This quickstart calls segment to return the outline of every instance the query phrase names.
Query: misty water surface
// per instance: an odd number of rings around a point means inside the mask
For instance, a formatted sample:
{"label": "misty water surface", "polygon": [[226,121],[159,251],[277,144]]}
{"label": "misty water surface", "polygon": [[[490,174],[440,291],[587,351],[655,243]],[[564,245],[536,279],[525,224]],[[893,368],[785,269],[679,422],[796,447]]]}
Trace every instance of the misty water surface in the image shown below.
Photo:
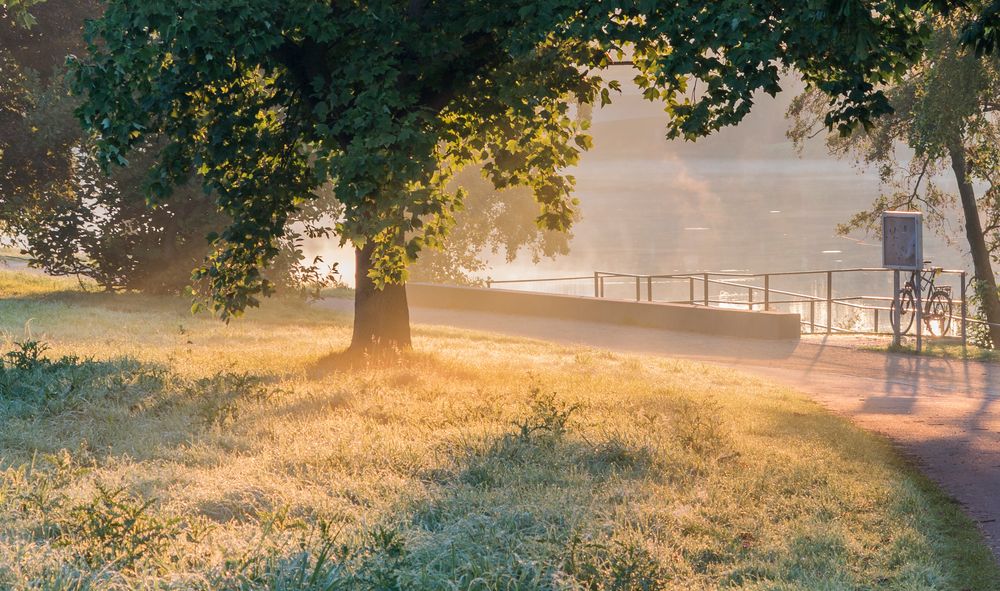
{"label": "misty water surface", "polygon": [[[646,274],[724,270],[766,272],[880,266],[880,245],[874,236],[837,237],[835,227],[869,204],[880,192],[877,176],[827,156],[822,140],[814,140],[799,156],[785,136],[788,123],[783,115],[793,95],[790,91],[773,100],[766,97],[743,124],[695,143],[665,140],[665,117],[660,108],[628,92],[609,107],[595,112],[592,132],[596,145],[574,170],[583,219],[574,228],[570,255],[532,265],[527,259],[508,264],[496,260],[489,276],[495,280],[592,274],[596,270]],[[932,231],[925,231],[925,257],[951,269],[966,266],[960,245],[950,245]],[[851,278],[841,287],[849,291],[883,290],[885,282],[871,276]],[[340,263],[346,280],[353,279],[353,256],[322,245],[319,250]],[[592,284],[583,282],[567,291],[593,292]],[[960,239],[961,220],[956,217],[950,231]]]}

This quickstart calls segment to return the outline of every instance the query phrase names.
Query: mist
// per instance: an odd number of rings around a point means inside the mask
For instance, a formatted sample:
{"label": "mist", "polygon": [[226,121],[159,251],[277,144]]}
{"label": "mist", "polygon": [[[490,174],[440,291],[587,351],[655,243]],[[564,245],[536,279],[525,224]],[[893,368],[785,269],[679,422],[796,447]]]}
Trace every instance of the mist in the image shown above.
{"label": "mist", "polygon": [[[703,271],[741,271],[758,273],[880,266],[879,239],[859,233],[838,237],[835,226],[869,205],[881,190],[877,174],[828,155],[822,137],[812,139],[799,154],[784,134],[790,125],[784,113],[802,86],[790,78],[777,98],[760,95],[752,113],[737,127],[728,128],[696,142],[665,140],[666,118],[661,105],[644,100],[634,86],[626,82],[612,105],[594,111],[592,129],[594,146],[570,172],[576,177],[582,219],[574,226],[569,255],[534,263],[525,256],[509,264],[501,257],[492,258],[488,277],[497,280],[592,274],[595,270],[642,274],[685,273]],[[925,256],[939,266],[958,269],[967,267],[961,247],[929,229],[925,233]],[[353,284],[354,253],[328,241],[312,241],[308,246],[307,256],[321,255],[326,262],[337,262],[345,283]],[[955,237],[962,227],[958,210],[945,232]],[[950,187],[951,178],[938,179],[943,187]]]}

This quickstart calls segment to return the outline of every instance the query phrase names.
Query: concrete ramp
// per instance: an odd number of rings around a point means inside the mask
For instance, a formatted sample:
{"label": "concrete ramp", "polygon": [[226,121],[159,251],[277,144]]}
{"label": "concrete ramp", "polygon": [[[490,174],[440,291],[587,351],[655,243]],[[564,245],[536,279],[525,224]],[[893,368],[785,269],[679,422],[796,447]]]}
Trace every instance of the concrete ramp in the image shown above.
{"label": "concrete ramp", "polygon": [[688,305],[623,301],[531,292],[411,283],[407,285],[407,296],[411,307],[450,309],[533,316],[631,326],[731,337],[759,339],[800,339],[800,318],[799,314],[741,310]]}

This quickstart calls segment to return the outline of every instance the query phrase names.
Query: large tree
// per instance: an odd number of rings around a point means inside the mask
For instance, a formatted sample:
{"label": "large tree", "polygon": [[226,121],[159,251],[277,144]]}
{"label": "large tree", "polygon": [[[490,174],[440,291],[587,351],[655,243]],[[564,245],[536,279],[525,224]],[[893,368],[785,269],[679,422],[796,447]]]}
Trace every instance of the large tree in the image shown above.
{"label": "large tree", "polygon": [[168,199],[172,187],[197,170],[232,222],[215,240],[215,251],[200,271],[218,311],[225,318],[255,304],[272,289],[260,271],[274,255],[295,211],[312,199],[316,189],[331,182],[344,211],[336,233],[357,250],[357,292],[353,348],[410,345],[404,285],[407,264],[426,246],[439,243],[464,195],[447,187],[456,170],[478,163],[495,187],[530,186],[540,206],[539,223],[551,229],[566,229],[574,217],[573,178],[564,173],[590,141],[572,113],[571,104],[608,103],[617,85],[601,77],[614,60],[630,59],[636,81],[650,100],[663,101],[671,117],[666,136],[692,139],[738,122],[751,110],[755,93],[777,94],[783,69],[792,68],[830,97],[826,123],[843,131],[890,110],[878,86],[889,82],[919,57],[927,29],[924,0],[644,1],[521,0],[491,1],[376,0],[368,2],[330,2],[326,0],[178,0],[169,4],[142,0],[109,0],[103,17],[88,28],[89,54],[75,64],[76,90],[87,98],[78,115],[96,135],[102,160],[119,164],[152,133],[168,141],[151,187],[155,199]]}
{"label": "large tree", "polygon": [[[993,343],[1000,343],[1000,299],[991,259],[1000,255],[1000,188],[996,165],[1000,160],[1000,58],[992,53],[978,58],[963,47],[960,39],[972,16],[960,10],[948,18],[938,17],[924,58],[886,91],[894,112],[877,119],[869,128],[844,136],[833,134],[826,140],[831,153],[840,157],[854,156],[860,165],[876,169],[886,191],[875,200],[870,209],[859,213],[838,229],[844,233],[857,229],[879,232],[882,211],[901,209],[922,209],[932,225],[948,235],[949,207],[958,202],[964,215],[965,237],[971,257],[982,311],[989,323]],[[821,129],[826,99],[814,91],[796,97],[789,112],[795,121],[788,135],[799,144]],[[953,179],[955,192],[938,182],[943,174]],[[977,186],[986,188],[977,196]]]}

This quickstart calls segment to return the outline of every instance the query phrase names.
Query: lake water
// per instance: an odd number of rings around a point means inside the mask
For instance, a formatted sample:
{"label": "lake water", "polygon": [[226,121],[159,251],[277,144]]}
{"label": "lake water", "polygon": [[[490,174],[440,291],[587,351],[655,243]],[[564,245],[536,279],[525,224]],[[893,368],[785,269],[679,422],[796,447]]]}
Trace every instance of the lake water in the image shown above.
{"label": "lake water", "polygon": [[[628,93],[610,107],[596,112],[592,131],[596,146],[574,170],[583,219],[574,228],[570,255],[532,265],[530,260],[494,261],[489,276],[495,280],[591,274],[597,270],[641,274],[684,273],[702,271],[743,271],[755,273],[880,266],[880,242],[864,235],[838,236],[835,227],[866,207],[881,193],[877,176],[830,157],[819,139],[806,147],[801,158],[783,135],[788,124],[783,115],[791,94],[760,103],[745,123],[694,144],[663,140],[665,117],[658,107]],[[957,210],[948,232],[959,239],[954,245],[932,231],[925,231],[925,256],[943,267],[960,268],[966,265],[961,246],[961,222]],[[852,276],[837,283],[837,294],[870,293],[886,289],[886,276]],[[346,280],[353,276],[352,255],[319,243],[314,248],[328,259],[338,261]],[[593,293],[593,283],[584,281],[545,289],[577,293]],[[825,289],[815,278],[793,287],[816,292]]]}

